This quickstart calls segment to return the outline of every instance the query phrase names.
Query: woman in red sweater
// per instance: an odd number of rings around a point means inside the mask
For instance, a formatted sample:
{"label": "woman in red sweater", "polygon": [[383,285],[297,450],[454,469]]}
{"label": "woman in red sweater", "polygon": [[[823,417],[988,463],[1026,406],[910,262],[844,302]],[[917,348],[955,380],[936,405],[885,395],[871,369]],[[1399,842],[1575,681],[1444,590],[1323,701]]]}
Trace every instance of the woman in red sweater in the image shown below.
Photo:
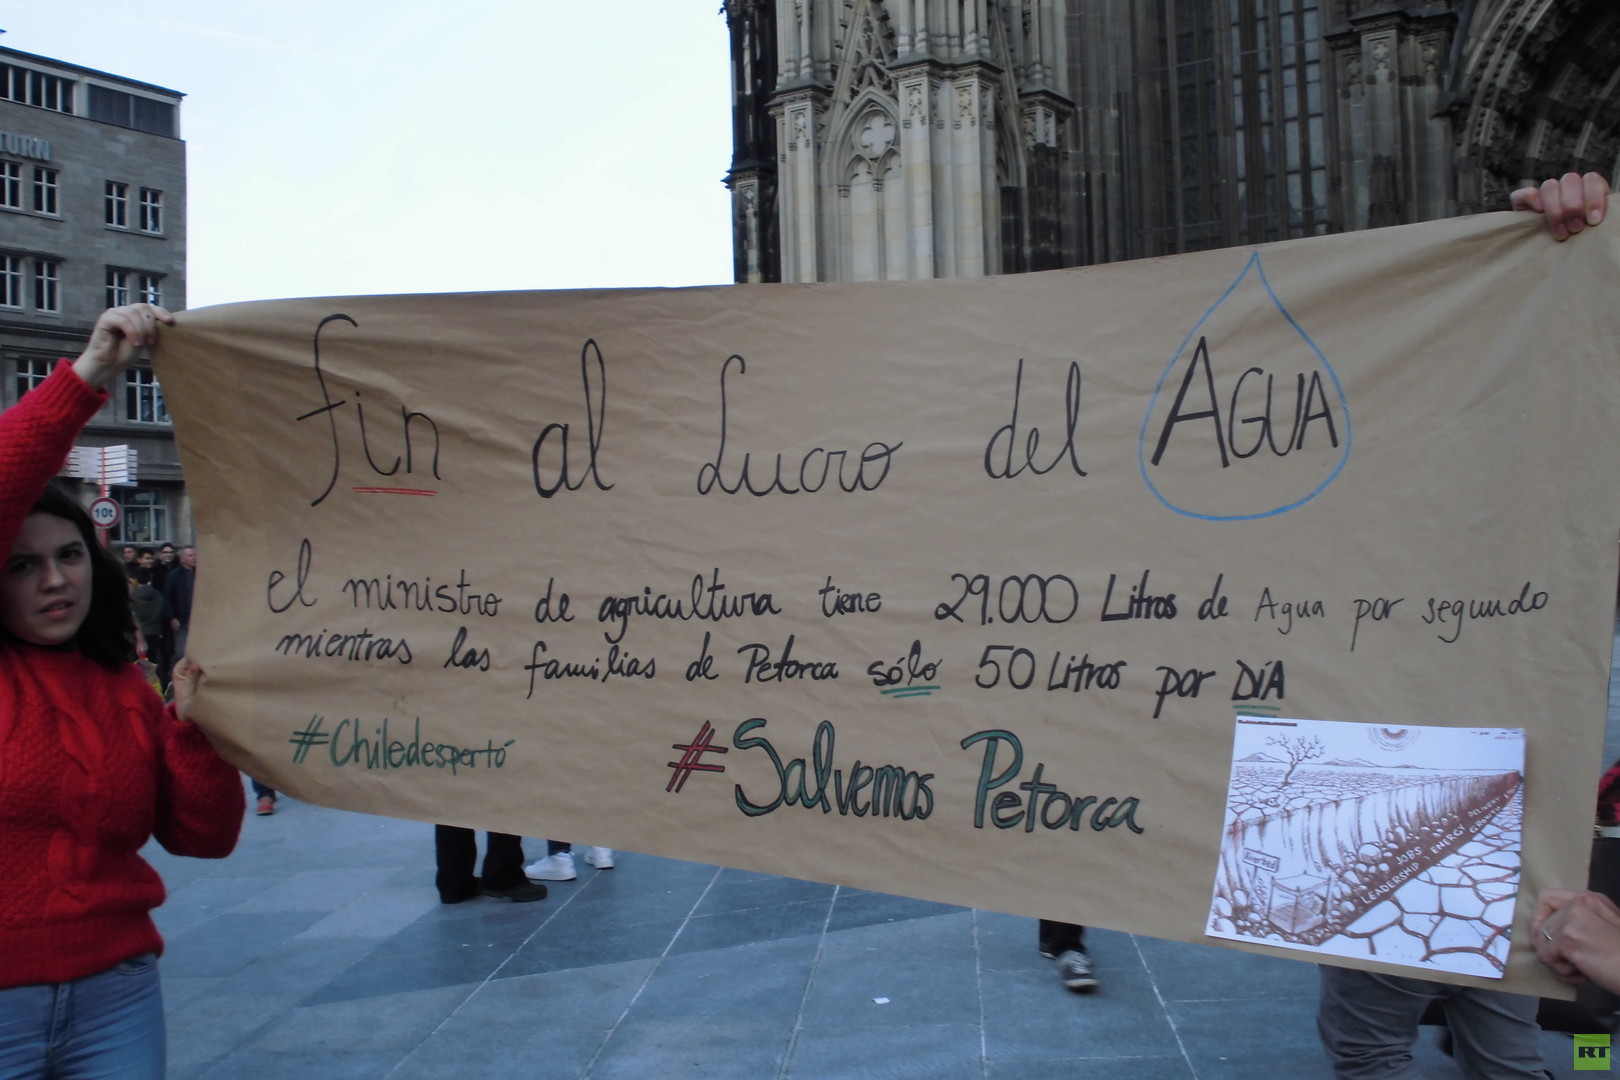
{"label": "woman in red sweater", "polygon": [[108,400],[105,388],[172,317],[154,305],[133,305],[102,314],[85,351],[0,416],[0,552],[9,553],[0,571],[0,1079],[74,1080],[104,1077],[161,1079],[165,1066],[164,1024],[156,961],[163,944],[149,913],[166,895],[158,875],[137,853],[152,835],[175,854],[219,858],[233,850],[245,808],[239,775],[187,719],[201,670],[187,659],[175,667],[174,704],[166,708],[132,661],[134,630],[123,567],[100,545],[95,527],[75,498],[50,484],[83,424]]}

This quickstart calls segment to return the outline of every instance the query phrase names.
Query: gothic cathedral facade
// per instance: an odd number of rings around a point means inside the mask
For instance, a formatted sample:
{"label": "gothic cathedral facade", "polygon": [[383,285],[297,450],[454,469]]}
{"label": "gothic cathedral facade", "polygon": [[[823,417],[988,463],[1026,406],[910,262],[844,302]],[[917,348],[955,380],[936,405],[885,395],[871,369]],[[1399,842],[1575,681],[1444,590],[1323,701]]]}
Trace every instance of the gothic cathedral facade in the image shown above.
{"label": "gothic cathedral facade", "polygon": [[798,282],[966,277],[1056,268],[1329,233],[1505,208],[1512,187],[1569,169],[1620,170],[1620,5],[1613,0],[724,0],[731,37],[734,93],[733,222],[737,282]]}

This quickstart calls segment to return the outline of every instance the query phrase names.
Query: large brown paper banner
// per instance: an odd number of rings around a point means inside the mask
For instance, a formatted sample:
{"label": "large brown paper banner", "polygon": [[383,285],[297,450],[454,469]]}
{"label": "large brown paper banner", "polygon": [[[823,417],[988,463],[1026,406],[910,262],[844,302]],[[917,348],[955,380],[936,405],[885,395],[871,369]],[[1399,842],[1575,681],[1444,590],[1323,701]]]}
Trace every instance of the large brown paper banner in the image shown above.
{"label": "large brown paper banner", "polygon": [[[1539,887],[1583,885],[1604,722],[1620,531],[1618,227],[1555,244],[1535,217],[1506,214],[1110,266],[971,281],[310,299],[232,305],[182,314],[158,356],[198,522],[202,563],[191,652],[208,670],[203,721],[235,764],[298,798],[334,807],[585,842],[1191,941],[1207,941],[1237,716],[1436,727],[1524,729],[1524,861],[1515,928],[1520,942]],[[1425,859],[1463,835],[1438,818],[1374,836],[1351,800],[1315,805],[1317,860],[1368,883],[1410,878],[1364,846],[1406,840]],[[1368,907],[1290,879],[1290,919],[1353,926]],[[1440,977],[1531,992],[1557,988],[1520,943],[1500,979]],[[1481,800],[1517,799],[1511,769]]]}

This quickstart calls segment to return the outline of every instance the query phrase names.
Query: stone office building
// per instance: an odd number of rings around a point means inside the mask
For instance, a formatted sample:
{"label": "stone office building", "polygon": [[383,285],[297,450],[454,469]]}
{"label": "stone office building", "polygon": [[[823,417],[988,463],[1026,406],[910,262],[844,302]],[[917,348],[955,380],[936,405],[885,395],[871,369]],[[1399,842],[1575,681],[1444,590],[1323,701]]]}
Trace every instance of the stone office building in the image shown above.
{"label": "stone office building", "polygon": [[[185,146],[179,134],[180,93],[103,72],[0,47],[0,362],[3,366],[0,407],[8,407],[47,375],[59,357],[78,355],[99,313],[106,307],[145,299],[175,310],[185,307]],[[172,429],[159,386],[148,364],[139,361],[111,391],[111,399],[78,439],[79,446],[129,445],[138,454],[137,484],[112,490],[125,512],[112,540],[145,543],[190,541],[191,523]]]}
{"label": "stone office building", "polygon": [[734,102],[733,215],[736,280],[793,282],[961,277],[1073,266],[1411,222],[1505,207],[1518,182],[1577,168],[1620,171],[1620,5],[1613,0],[725,0],[732,45]]}

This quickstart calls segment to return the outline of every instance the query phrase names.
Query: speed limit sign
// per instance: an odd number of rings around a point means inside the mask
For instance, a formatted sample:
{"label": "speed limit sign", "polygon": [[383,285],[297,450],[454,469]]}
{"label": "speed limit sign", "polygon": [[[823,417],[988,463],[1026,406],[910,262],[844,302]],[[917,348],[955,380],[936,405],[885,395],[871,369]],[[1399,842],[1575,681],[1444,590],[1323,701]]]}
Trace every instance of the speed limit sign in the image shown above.
{"label": "speed limit sign", "polygon": [[94,523],[101,529],[109,530],[116,526],[121,519],[121,507],[117,501],[109,497],[99,497],[92,502],[89,507],[89,513]]}

